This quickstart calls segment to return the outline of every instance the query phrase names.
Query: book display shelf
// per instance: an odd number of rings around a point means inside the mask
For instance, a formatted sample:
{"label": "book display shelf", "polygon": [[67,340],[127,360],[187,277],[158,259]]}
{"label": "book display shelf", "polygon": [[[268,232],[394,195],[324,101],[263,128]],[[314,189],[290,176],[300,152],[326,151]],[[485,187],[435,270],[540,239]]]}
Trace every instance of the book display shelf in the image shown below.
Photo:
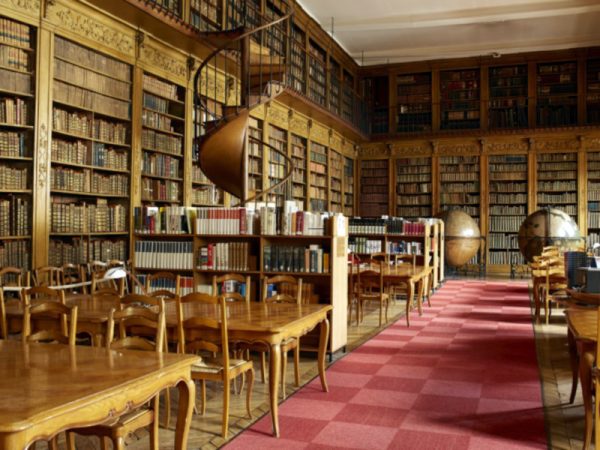
{"label": "book display shelf", "polygon": [[528,208],[527,200],[528,194],[527,182],[528,166],[528,156],[524,155],[490,155],[488,164],[489,176],[489,232],[487,238],[488,255],[487,263],[493,265],[508,265],[512,266],[526,264],[520,252],[517,239],[520,226],[527,216]]}
{"label": "book display shelf", "polygon": [[396,128],[398,132],[422,132],[431,131],[432,123],[432,89],[431,72],[426,73],[408,74],[401,74],[396,77],[396,97],[397,101],[396,122]]}
{"label": "book display shelf", "polygon": [[183,192],[183,157],[185,122],[185,88],[144,72],[143,77],[142,144],[142,202],[146,204],[162,204],[181,203]]}
{"label": "book display shelf", "polygon": [[294,134],[291,134],[291,157],[294,164],[294,168],[292,176],[292,196],[298,205],[301,205],[303,210],[306,206],[307,180],[307,140]]}
{"label": "book display shelf", "polygon": [[463,70],[446,70],[440,72],[441,124],[441,129],[445,130],[458,129],[475,129],[480,128],[480,69],[465,69]]}
{"label": "book display shelf", "polygon": [[29,26],[0,16],[0,210],[0,267],[11,266],[31,269],[32,209],[33,150],[34,138],[35,106],[34,98],[35,92],[36,30]]}
{"label": "book display shelf", "polygon": [[537,126],[546,127],[576,125],[578,120],[577,115],[577,64],[574,60],[565,62],[547,63],[540,63],[537,67]]}
{"label": "book display shelf", "polygon": [[247,149],[248,159],[248,197],[261,193],[263,189],[264,147],[262,143],[263,141],[263,121],[252,117],[249,117],[249,123],[248,132],[251,139],[248,139]]}
{"label": "book display shelf", "polygon": [[[281,181],[286,176],[286,161],[283,156],[270,148],[269,155],[269,186],[272,186]],[[288,153],[288,148],[287,131],[270,124],[269,129],[269,144],[287,156]],[[275,202],[278,205],[282,205],[284,200],[286,197],[285,189],[287,189],[287,183],[286,185],[269,194],[269,201]]]}
{"label": "book display shelf", "polygon": [[548,208],[554,208],[559,209],[568,214],[577,222],[578,197],[577,184],[577,176],[578,172],[577,161],[577,153],[539,153],[537,161],[537,209]]}
{"label": "book display shelf", "polygon": [[492,67],[489,70],[489,128],[522,128],[528,126],[528,78],[527,74],[528,70],[527,65],[516,65],[512,66]]}
{"label": "book display shelf", "polygon": [[432,162],[430,157],[422,157],[420,158],[401,158],[396,160],[396,215],[405,218],[432,217],[432,181],[431,166]]}
{"label": "book display shelf", "polygon": [[344,184],[343,182],[344,190],[344,215],[350,217],[354,215],[354,195],[355,167],[354,160],[348,157],[344,157]]}
{"label": "book display shelf", "polygon": [[591,59],[587,61],[586,82],[587,80],[586,91],[586,122],[591,125],[596,124],[600,124],[600,58],[596,59]]}
{"label": "book display shelf", "polygon": [[68,263],[80,264],[92,260],[127,260],[128,251],[131,143],[131,119],[132,71],[131,66],[56,35],[55,41],[52,119],[51,173],[50,191],[51,205],[51,221],[49,265],[59,266]]}
{"label": "book display shelf", "polygon": [[478,155],[470,156],[440,156],[440,211],[458,209],[468,214],[479,224],[480,206],[480,164]]}
{"label": "book display shelf", "polygon": [[328,149],[323,145],[310,141],[309,189],[310,201],[310,211],[315,212],[327,211],[328,207]]}
{"label": "book display shelf", "polygon": [[308,54],[309,52],[309,59],[308,96],[311,100],[320,105],[325,107],[326,105],[327,80],[326,71],[326,61],[327,53],[315,42],[311,39],[309,39]]}
{"label": "book display shelf", "polygon": [[377,217],[388,214],[389,179],[388,160],[362,160],[360,164],[360,215],[367,217]]}
{"label": "book display shelf", "polygon": [[588,246],[593,246],[593,244],[600,242],[600,152],[587,152],[587,224]]}
{"label": "book display shelf", "polygon": [[334,150],[330,149],[329,154],[329,206],[329,211],[338,213],[342,213],[342,184],[344,168],[342,155]]}

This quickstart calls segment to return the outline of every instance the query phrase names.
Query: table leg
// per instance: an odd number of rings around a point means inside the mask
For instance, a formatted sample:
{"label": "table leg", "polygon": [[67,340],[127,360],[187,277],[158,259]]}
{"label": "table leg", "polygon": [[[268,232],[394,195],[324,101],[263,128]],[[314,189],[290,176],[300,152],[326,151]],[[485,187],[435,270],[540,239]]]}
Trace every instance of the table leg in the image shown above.
{"label": "table leg", "polygon": [[569,351],[570,364],[572,373],[572,384],[570,396],[569,401],[570,404],[573,404],[575,399],[577,389],[578,381],[578,358],[577,353],[576,342],[574,337],[569,327],[567,330],[568,352]]}
{"label": "table leg", "polygon": [[410,326],[410,310],[412,305],[414,294],[414,283],[411,279],[407,284],[407,293],[406,314],[406,318],[407,326]]}
{"label": "table leg", "polygon": [[278,408],[278,392],[279,380],[281,369],[281,350],[280,343],[271,344],[270,352],[269,371],[269,390],[272,421],[273,432],[274,436],[279,437]]}
{"label": "table leg", "polygon": [[185,450],[187,447],[188,436],[191,422],[193,409],[195,402],[195,385],[193,380],[189,379],[178,382],[177,386],[179,395],[178,404],[178,412],[175,437],[175,450]]}
{"label": "table leg", "polygon": [[329,335],[329,321],[327,317],[320,323],[320,335],[318,355],[318,369],[323,391],[328,393],[328,387],[326,379],[325,368],[325,361]]}
{"label": "table leg", "polygon": [[591,443],[593,415],[591,380],[591,372],[594,362],[595,357],[594,352],[584,345],[581,345],[579,355],[579,374],[581,383],[584,406],[584,442],[583,449],[585,450],[590,448]]}
{"label": "table leg", "polygon": [[424,292],[425,284],[425,280],[423,277],[418,281],[418,285],[417,302],[418,312],[421,317],[422,314],[422,303]]}

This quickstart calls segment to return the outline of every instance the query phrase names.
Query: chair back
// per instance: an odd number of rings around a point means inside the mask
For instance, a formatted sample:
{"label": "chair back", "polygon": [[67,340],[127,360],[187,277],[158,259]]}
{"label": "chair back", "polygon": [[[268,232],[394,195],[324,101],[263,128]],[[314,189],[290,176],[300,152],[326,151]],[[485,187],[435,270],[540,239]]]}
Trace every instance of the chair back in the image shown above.
{"label": "chair back", "polygon": [[65,294],[63,290],[59,289],[53,289],[49,287],[45,286],[35,286],[30,288],[25,288],[21,291],[21,295],[24,305],[29,305],[33,302],[52,301],[60,303],[64,305],[65,303]]}
{"label": "chair back", "polygon": [[393,260],[395,265],[406,263],[412,264],[413,268],[416,264],[416,255],[414,254],[397,254],[393,255]]}
{"label": "chair back", "polygon": [[59,286],[62,281],[62,268],[58,267],[50,266],[44,266],[34,270],[34,277],[33,281],[35,286]]}
{"label": "chair back", "polygon": [[88,270],[90,274],[90,275],[96,272],[103,272],[108,269],[108,264],[105,262],[97,260],[93,260],[95,261],[90,261],[88,264]]}
{"label": "chair back", "polygon": [[176,295],[180,295],[180,275],[173,272],[162,271],[154,273],[146,275],[145,284],[146,293],[150,294],[151,292],[159,290],[166,290],[174,292]]}
{"label": "chair back", "polygon": [[[289,303],[302,304],[302,279],[291,276],[282,275],[271,277],[266,277],[263,279],[262,296],[262,301],[269,303]],[[274,285],[276,294],[269,294],[268,289],[269,285]]]}
{"label": "chair back", "polygon": [[[70,263],[62,265],[61,280],[61,285],[65,285],[78,283],[82,283],[87,280],[85,280],[85,271],[81,266]],[[87,293],[87,286],[80,286],[82,287],[72,288],[68,290],[71,292],[76,292]]]}
{"label": "chair back", "polygon": [[[248,305],[250,302],[251,281],[250,276],[245,276],[238,274],[231,273],[229,274],[225,274],[221,276],[213,276],[212,281],[212,296],[224,295],[226,302],[235,301],[245,301]],[[237,288],[240,286],[244,286],[243,290],[243,294],[237,290],[232,290],[233,287]]]}
{"label": "chair back", "polygon": [[380,261],[384,263],[389,263],[390,259],[390,254],[389,254],[385,252],[375,252],[370,254],[370,259],[377,261]]}
{"label": "chair back", "polygon": [[[106,339],[107,346],[113,349],[123,349],[142,350],[162,352],[165,347],[165,333],[166,328],[164,302],[160,299],[157,312],[146,307],[133,305],[125,306],[120,310],[111,309],[108,321]],[[143,334],[138,334],[139,330],[143,330]]]}
{"label": "chair back", "polygon": [[29,286],[30,284],[30,272],[16,267],[5,267],[0,270],[0,286],[12,286],[16,287]]}
{"label": "chair back", "polygon": [[383,293],[383,262],[371,259],[362,260],[366,267],[367,268],[359,270],[356,279],[357,285],[356,289],[359,295],[366,294],[379,294]]}
{"label": "chair back", "polygon": [[[77,326],[77,306],[69,307],[61,303],[54,301],[47,301],[38,303],[34,305],[30,304],[26,304],[23,319],[23,342],[57,342],[63,344],[75,345]],[[32,331],[32,322],[35,320],[44,320],[44,327],[36,331]]]}
{"label": "chair back", "polygon": [[[184,353],[192,353],[196,354],[203,351],[221,354],[223,370],[227,372],[229,368],[229,357],[227,323],[227,308],[224,296],[214,296],[202,293],[191,293],[177,299],[178,335],[180,351]],[[185,318],[185,304],[206,305],[206,312],[201,315],[195,313],[193,317]],[[210,340],[211,335],[218,338]]]}
{"label": "chair back", "polygon": [[95,294],[101,290],[111,290],[120,296],[123,296],[125,292],[125,278],[109,279],[105,279],[107,274],[107,270],[92,272],[91,277],[91,284],[90,293]]}
{"label": "chair back", "polygon": [[147,294],[149,297],[158,298],[163,300],[166,302],[170,301],[174,301],[178,296],[177,294],[169,290],[161,289],[160,290],[156,290]]}

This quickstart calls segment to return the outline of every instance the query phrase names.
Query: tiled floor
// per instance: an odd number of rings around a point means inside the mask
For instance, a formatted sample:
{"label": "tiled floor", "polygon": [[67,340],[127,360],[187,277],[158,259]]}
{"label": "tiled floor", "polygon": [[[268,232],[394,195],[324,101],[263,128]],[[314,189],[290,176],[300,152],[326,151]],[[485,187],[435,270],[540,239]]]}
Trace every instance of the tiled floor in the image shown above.
{"label": "tiled floor", "polygon": [[[573,406],[568,404],[571,379],[566,343],[566,327],[562,313],[554,311],[551,325],[534,325],[543,386],[543,394],[549,433],[549,440],[551,449],[580,449],[582,445],[581,437],[583,433],[582,421],[583,411],[580,390]],[[225,442],[219,435],[221,419],[220,412],[221,406],[220,385],[209,386],[207,409],[205,417],[194,415],[188,449],[215,449]],[[359,327],[353,325],[349,327],[349,351],[378,331],[377,326],[378,314],[374,309]],[[245,413],[245,396],[233,395],[230,422],[230,438],[244,429],[250,422]],[[267,385],[261,383],[258,364],[254,364],[257,370],[257,378],[253,394],[253,420],[268,412],[268,394]],[[301,360],[301,384],[305,384],[317,375],[316,365],[314,356],[307,354]],[[147,432],[141,431],[138,436],[133,436],[130,440],[128,448],[134,450],[148,449]],[[173,448],[173,420],[170,429],[161,429],[161,449],[167,450]],[[98,439],[93,438],[77,438],[77,449],[99,449]],[[402,318],[404,312],[404,302],[398,302],[390,309],[390,317]],[[292,361],[288,365],[288,391],[294,391]],[[443,331],[431,329],[432,333]],[[406,333],[411,333],[411,329],[406,329]]]}

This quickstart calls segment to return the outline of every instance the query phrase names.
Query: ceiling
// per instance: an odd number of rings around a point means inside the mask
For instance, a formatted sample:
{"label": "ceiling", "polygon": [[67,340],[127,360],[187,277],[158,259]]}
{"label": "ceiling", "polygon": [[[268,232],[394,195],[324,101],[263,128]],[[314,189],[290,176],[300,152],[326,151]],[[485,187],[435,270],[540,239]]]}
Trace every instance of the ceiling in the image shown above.
{"label": "ceiling", "polygon": [[565,0],[549,1],[527,0],[299,0],[300,5],[321,24],[324,29],[331,33],[333,20],[333,36],[348,53],[361,65],[368,65],[471,56],[492,55],[600,45],[600,0]]}

